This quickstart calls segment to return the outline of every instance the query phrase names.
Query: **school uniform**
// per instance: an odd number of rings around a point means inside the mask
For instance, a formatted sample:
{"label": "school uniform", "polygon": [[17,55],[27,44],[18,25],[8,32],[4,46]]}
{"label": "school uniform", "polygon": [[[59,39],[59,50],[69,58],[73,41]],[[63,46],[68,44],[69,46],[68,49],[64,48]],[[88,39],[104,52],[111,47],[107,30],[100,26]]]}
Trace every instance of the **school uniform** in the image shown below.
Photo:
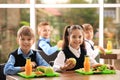
{"label": "school uniform", "polygon": [[97,47],[95,50],[94,46],[94,42],[91,40],[89,40],[85,39],[85,43],[87,52],[87,56],[88,55],[93,58],[97,60],[98,63],[99,61],[99,49]]}
{"label": "school uniform", "polygon": [[[84,58],[85,55],[87,54],[85,49],[79,48],[78,50],[74,49],[69,45],[68,47],[67,47],[63,50],[59,52],[57,58],[55,59],[53,67],[55,71],[61,71],[60,67],[64,66],[64,64],[66,60],[67,59],[72,57],[76,59],[77,62],[75,67],[72,69],[70,70],[80,69],[78,68],[83,68]],[[93,59],[90,58],[90,61],[91,65],[98,63]]]}
{"label": "school uniform", "polygon": [[50,41],[50,39],[45,39],[47,38],[40,37],[38,41],[38,44],[37,45],[39,50],[42,50],[45,54],[49,55],[53,54],[60,49],[56,46],[51,46]]}
{"label": "school uniform", "polygon": [[31,49],[27,55],[23,53],[21,49],[19,47],[18,49],[14,51],[11,53],[10,53],[8,61],[5,65],[4,69],[4,73],[5,75],[10,74],[16,74],[21,71],[21,67],[25,66],[26,60],[29,56],[31,58],[31,62],[32,61],[36,62],[37,66],[50,66],[41,56],[39,53]]}

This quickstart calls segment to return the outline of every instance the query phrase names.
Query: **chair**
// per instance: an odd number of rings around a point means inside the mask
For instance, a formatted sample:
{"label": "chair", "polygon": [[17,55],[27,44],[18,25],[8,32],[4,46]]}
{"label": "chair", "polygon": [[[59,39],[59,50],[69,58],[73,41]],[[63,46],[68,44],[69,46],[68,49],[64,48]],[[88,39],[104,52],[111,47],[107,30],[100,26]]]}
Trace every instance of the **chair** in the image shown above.
{"label": "chair", "polygon": [[4,66],[6,64],[0,64],[0,80],[6,80],[6,74],[5,76],[3,72]]}
{"label": "chair", "polygon": [[57,51],[54,53],[50,55],[46,55],[42,50],[38,50],[38,51],[43,58],[44,59],[45,59],[47,63],[48,63],[52,66],[53,66],[55,58],[56,58],[59,51]]}

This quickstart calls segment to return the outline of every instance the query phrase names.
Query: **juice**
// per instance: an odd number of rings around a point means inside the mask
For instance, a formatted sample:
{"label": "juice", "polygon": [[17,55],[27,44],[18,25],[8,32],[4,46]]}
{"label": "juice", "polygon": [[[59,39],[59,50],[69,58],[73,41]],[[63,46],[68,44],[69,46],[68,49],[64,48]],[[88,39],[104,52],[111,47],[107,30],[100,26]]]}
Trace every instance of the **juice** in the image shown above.
{"label": "juice", "polygon": [[84,64],[84,68],[85,72],[89,72],[90,70],[90,65],[89,56],[87,54],[85,57]]}
{"label": "juice", "polygon": [[109,41],[107,43],[107,50],[112,50],[112,43],[113,42]]}
{"label": "juice", "polygon": [[26,59],[25,70],[25,74],[28,76],[32,74],[32,70],[31,59],[29,58]]}

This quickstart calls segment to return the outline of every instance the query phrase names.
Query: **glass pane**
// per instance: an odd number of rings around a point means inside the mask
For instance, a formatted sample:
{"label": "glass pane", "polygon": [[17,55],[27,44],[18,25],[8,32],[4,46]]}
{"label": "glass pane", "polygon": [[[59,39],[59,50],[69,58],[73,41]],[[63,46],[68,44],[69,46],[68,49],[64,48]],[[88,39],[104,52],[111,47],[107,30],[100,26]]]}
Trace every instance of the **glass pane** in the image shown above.
{"label": "glass pane", "polygon": [[0,0],[0,4],[29,4],[30,2],[30,0]]}
{"label": "glass pane", "polygon": [[[47,21],[52,25],[54,34],[51,35],[51,40],[52,38],[51,42],[54,44],[56,44],[59,39],[62,39],[63,31],[65,30],[63,30],[65,26],[75,24],[83,25],[81,24],[86,23],[91,23],[89,24],[93,25],[95,34],[99,26],[99,9],[95,8],[37,8],[36,11],[36,25],[39,25],[37,24],[43,21]],[[94,36],[95,44],[98,44],[98,36],[96,36],[95,38]],[[37,39],[38,41],[38,37],[37,35]]]}
{"label": "glass pane", "polygon": [[117,49],[120,48],[120,39],[119,41],[120,37],[120,34],[119,36],[120,32],[120,8],[105,8],[104,11],[105,11],[104,14],[104,41],[105,45],[104,45],[106,48],[106,44],[108,40],[111,40],[113,44],[113,48]]}
{"label": "glass pane", "polygon": [[6,9],[8,8],[0,8],[0,19],[1,17],[0,24],[0,42],[1,40],[0,45],[0,63],[5,62],[8,58],[8,56],[10,53],[11,52],[18,47],[16,40],[16,36],[18,28],[23,25],[29,25],[30,21],[30,16],[29,11],[31,10],[27,9],[26,9],[10,8]]}
{"label": "glass pane", "polygon": [[94,3],[98,3],[98,0],[36,0],[36,3],[39,4],[79,4],[82,3],[80,4],[87,3],[85,4]]}

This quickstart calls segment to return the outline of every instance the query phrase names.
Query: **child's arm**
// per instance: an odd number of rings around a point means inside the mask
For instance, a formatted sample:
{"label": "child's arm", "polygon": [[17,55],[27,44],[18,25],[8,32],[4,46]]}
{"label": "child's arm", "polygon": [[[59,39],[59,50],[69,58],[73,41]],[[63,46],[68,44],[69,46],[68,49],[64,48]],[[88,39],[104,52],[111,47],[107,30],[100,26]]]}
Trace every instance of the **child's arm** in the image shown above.
{"label": "child's arm", "polygon": [[36,55],[36,59],[38,67],[39,66],[50,66],[42,57],[37,51]]}
{"label": "child's arm", "polygon": [[95,50],[92,49],[90,44],[87,42],[85,42],[86,46],[87,54],[88,55],[93,58],[95,59],[98,54],[99,54],[99,49],[93,49]]}
{"label": "child's arm", "polygon": [[55,71],[62,71],[60,67],[64,66],[65,59],[65,55],[64,55],[63,51],[60,51],[57,56],[54,62],[54,63],[53,67]]}
{"label": "child's arm", "polygon": [[47,42],[43,41],[41,41],[39,45],[42,49],[47,55],[50,55],[56,52],[59,48],[56,46],[51,47]]}
{"label": "child's arm", "polygon": [[7,63],[5,65],[4,70],[4,74],[7,74],[5,75],[10,74],[15,74],[19,72],[20,70],[21,72],[21,67],[14,67],[15,61],[15,60],[14,56],[10,55],[10,56]]}
{"label": "child's arm", "polygon": [[99,46],[98,45],[99,50],[103,53],[101,54],[106,54],[105,51],[105,49],[103,47]]}

